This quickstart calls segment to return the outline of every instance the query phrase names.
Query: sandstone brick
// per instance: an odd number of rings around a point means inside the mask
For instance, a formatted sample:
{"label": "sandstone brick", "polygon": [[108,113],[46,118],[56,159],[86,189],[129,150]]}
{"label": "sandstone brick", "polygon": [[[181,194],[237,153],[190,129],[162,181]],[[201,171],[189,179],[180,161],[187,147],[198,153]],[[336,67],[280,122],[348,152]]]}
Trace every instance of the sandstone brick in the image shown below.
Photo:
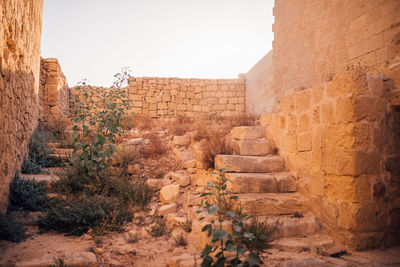
{"label": "sandstone brick", "polygon": [[170,204],[164,205],[159,208],[158,213],[161,216],[168,215],[166,214],[172,213],[176,213],[177,211],[177,207],[176,203],[172,203]]}
{"label": "sandstone brick", "polygon": [[258,156],[270,154],[272,150],[272,146],[271,141],[267,140],[263,139],[265,140],[232,140],[231,144],[233,149],[237,154],[241,155]]}
{"label": "sandstone brick", "polygon": [[160,193],[160,199],[162,203],[169,204],[175,202],[179,194],[179,185],[171,184],[172,185],[167,185],[161,188]]}
{"label": "sandstone brick", "polygon": [[181,186],[184,187],[188,186],[191,182],[189,175],[186,171],[179,171],[171,174],[171,178],[175,181]]}
{"label": "sandstone brick", "polygon": [[259,139],[263,137],[263,131],[262,127],[254,126],[242,126],[240,127],[236,127],[232,129],[230,133],[232,137],[233,138],[239,140],[255,140]]}
{"label": "sandstone brick", "polygon": [[275,156],[260,157],[254,156],[225,155],[217,155],[215,158],[215,167],[220,169],[224,169],[228,172],[253,172],[257,173],[262,172],[276,172],[284,170],[284,162],[282,158]]}
{"label": "sandstone brick", "polygon": [[310,151],[312,147],[312,140],[311,133],[302,133],[304,134],[299,134],[297,137],[297,150],[300,151]]}

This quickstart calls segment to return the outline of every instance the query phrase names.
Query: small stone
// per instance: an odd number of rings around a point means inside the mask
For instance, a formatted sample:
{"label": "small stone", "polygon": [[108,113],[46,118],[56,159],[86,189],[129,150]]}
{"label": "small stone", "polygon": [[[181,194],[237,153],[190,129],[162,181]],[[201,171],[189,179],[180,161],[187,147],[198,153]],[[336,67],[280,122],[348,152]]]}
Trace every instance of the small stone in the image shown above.
{"label": "small stone", "polygon": [[335,246],[336,247],[327,248],[323,248],[320,250],[320,254],[324,256],[331,257],[337,257],[346,254],[346,250],[344,248]]}
{"label": "small stone", "polygon": [[195,168],[196,166],[196,161],[194,158],[193,160],[189,160],[185,162],[182,164],[182,168],[187,169],[191,168]]}
{"label": "small stone", "polygon": [[170,184],[172,185],[167,185],[161,188],[160,193],[160,199],[162,203],[166,203],[167,204],[175,202],[179,194],[179,185],[178,185]]}
{"label": "small stone", "polygon": [[197,170],[196,168],[189,168],[187,169],[188,173],[193,174],[195,174]]}
{"label": "small stone", "polygon": [[159,190],[161,189],[163,185],[163,181],[160,179],[147,179],[146,182],[149,187],[154,190]]}
{"label": "small stone", "polygon": [[191,141],[191,140],[190,136],[186,135],[182,135],[184,136],[174,136],[173,141],[173,145],[176,146],[186,146],[190,145]]}
{"label": "small stone", "polygon": [[95,254],[91,252],[75,252],[77,253],[72,253],[65,256],[64,258],[64,262],[66,266],[86,266],[91,267],[98,266],[97,260]]}
{"label": "small stone", "polygon": [[89,240],[93,237],[91,236],[90,235],[85,233],[85,234],[82,235],[82,238],[86,240]]}
{"label": "small stone", "polygon": [[188,186],[191,182],[190,178],[187,172],[183,171],[177,171],[179,172],[172,173],[171,176],[173,180],[177,182],[180,186],[184,187]]}
{"label": "small stone", "polygon": [[104,249],[102,248],[96,247],[96,249],[95,247],[93,251],[97,254],[103,254],[104,253]]}
{"label": "small stone", "polygon": [[181,225],[186,223],[187,219],[188,218],[180,217],[179,217],[175,214],[170,213],[169,215],[168,213],[166,220],[166,224],[168,229],[173,229],[175,227],[180,227]]}
{"label": "small stone", "polygon": [[177,212],[177,207],[176,203],[170,203],[172,204],[165,205],[160,207],[158,211],[158,214],[161,216],[166,215],[170,213],[174,213]]}

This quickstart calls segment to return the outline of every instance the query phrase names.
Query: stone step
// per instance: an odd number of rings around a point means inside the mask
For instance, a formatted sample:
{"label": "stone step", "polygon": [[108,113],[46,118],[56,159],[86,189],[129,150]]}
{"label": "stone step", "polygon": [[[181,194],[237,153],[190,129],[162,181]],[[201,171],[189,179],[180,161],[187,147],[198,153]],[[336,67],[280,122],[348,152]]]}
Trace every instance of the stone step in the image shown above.
{"label": "stone step", "polygon": [[233,139],[242,140],[255,140],[263,138],[264,134],[263,133],[263,127],[259,126],[239,126],[241,127],[236,127],[231,130],[230,134]]}
{"label": "stone step", "polygon": [[307,212],[303,214],[298,214],[298,216],[289,215],[267,216],[260,216],[256,217],[259,222],[262,222],[268,225],[276,225],[276,231],[272,235],[273,241],[279,238],[288,237],[303,237],[317,232],[322,229],[315,216],[311,212]]}
{"label": "stone step", "polygon": [[296,212],[301,214],[309,210],[310,203],[309,200],[299,193],[247,193],[245,194],[239,194],[239,201],[235,204],[242,207],[244,212],[249,215],[254,216],[282,215],[288,215],[295,214]]}
{"label": "stone step", "polygon": [[49,158],[55,161],[62,161],[67,160],[69,159],[71,155],[65,154],[51,154],[50,153]]}
{"label": "stone step", "polygon": [[316,253],[320,250],[330,248],[335,246],[335,241],[329,236],[325,234],[317,233],[304,237],[287,237],[276,240],[271,243],[274,248],[286,251],[299,252],[303,252],[308,251],[306,252]]}
{"label": "stone step", "polygon": [[61,148],[62,146],[62,144],[58,142],[53,142],[55,143],[49,143],[46,145],[50,148]]}
{"label": "stone step", "polygon": [[258,156],[263,156],[269,154],[271,154],[273,150],[272,142],[269,140],[264,139],[254,140],[239,140],[233,139],[231,142],[232,147],[235,153],[239,155]]}
{"label": "stone step", "polygon": [[32,180],[38,182],[44,181],[48,183],[55,182],[53,181],[57,181],[60,179],[57,175],[51,174],[20,174],[20,178],[26,180]]}
{"label": "stone step", "polygon": [[226,173],[226,178],[228,178],[233,182],[228,182],[227,185],[228,189],[233,193],[284,193],[293,192],[297,191],[297,186],[296,181],[290,173],[281,172],[279,173]]}
{"label": "stone step", "polygon": [[277,156],[266,156],[262,157],[254,156],[230,155],[217,155],[215,158],[215,167],[218,169],[225,169],[226,172],[254,173],[261,173],[280,172],[284,170],[284,161],[281,157]]}
{"label": "stone step", "polygon": [[74,149],[62,148],[53,148],[52,150],[52,154],[61,154],[65,155],[63,154],[71,155],[73,153]]}

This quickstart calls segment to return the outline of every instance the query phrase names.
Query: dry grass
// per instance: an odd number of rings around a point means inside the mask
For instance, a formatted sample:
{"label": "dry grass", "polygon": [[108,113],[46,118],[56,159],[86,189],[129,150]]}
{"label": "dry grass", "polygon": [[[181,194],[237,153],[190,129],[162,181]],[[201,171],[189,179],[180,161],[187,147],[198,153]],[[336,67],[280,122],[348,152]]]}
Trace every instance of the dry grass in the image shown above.
{"label": "dry grass", "polygon": [[151,132],[144,137],[149,140],[149,144],[145,145],[140,148],[140,153],[143,158],[157,158],[165,154],[168,150],[167,146],[164,144],[160,138],[157,133]]}
{"label": "dry grass", "polygon": [[180,115],[179,114],[170,124],[169,122],[168,129],[170,134],[175,136],[179,136],[184,135],[184,134],[193,130],[193,126],[194,120],[190,118]]}
{"label": "dry grass", "polygon": [[134,113],[126,115],[122,123],[122,128],[128,130],[135,128],[137,128],[141,130],[148,130],[152,129],[153,125],[153,121],[149,116],[145,115],[141,115],[133,114]]}
{"label": "dry grass", "polygon": [[232,128],[239,126],[254,126],[256,123],[256,117],[252,115],[242,115],[244,116],[226,117],[216,117],[209,119],[205,119],[196,121],[193,126],[195,130],[193,137],[195,141],[199,141],[203,139],[207,140],[207,144],[206,153],[204,160],[208,168],[213,168],[215,156],[219,154],[231,154],[233,151],[231,147],[228,139],[228,135]]}

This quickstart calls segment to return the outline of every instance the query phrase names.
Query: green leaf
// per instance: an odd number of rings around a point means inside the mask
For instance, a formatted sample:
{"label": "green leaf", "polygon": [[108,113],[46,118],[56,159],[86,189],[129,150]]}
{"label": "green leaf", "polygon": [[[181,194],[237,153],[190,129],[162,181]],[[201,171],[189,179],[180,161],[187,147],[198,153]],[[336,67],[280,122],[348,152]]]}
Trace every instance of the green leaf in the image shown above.
{"label": "green leaf", "polygon": [[242,227],[236,224],[235,225],[234,223],[233,228],[235,232],[240,232],[242,229]]}
{"label": "green leaf", "polygon": [[212,242],[214,242],[224,239],[222,238],[226,238],[228,236],[226,232],[221,229],[215,229],[214,233],[213,234]]}
{"label": "green leaf", "polygon": [[212,225],[210,224],[208,224],[204,226],[201,231],[204,232],[208,230],[211,230],[212,229]]}
{"label": "green leaf", "polygon": [[229,217],[235,218],[236,217],[236,213],[234,211],[230,210],[225,214]]}
{"label": "green leaf", "polygon": [[217,205],[212,205],[207,209],[209,210],[207,210],[209,214],[213,214],[219,210],[219,206]]}
{"label": "green leaf", "polygon": [[250,252],[248,256],[247,255],[247,260],[251,265],[255,264],[259,264],[261,261],[261,260],[258,254],[254,253],[255,252]]}
{"label": "green leaf", "polygon": [[211,182],[209,183],[205,186],[205,189],[209,189],[213,187],[215,185]]}

